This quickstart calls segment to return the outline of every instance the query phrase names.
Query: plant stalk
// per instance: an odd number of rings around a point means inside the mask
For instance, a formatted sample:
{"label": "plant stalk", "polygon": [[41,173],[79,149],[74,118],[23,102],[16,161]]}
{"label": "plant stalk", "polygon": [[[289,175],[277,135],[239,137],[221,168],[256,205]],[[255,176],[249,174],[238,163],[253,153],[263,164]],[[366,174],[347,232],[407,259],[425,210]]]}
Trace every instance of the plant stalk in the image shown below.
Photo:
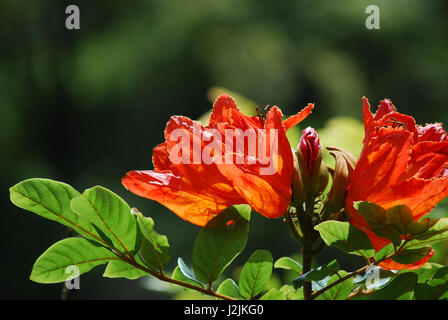
{"label": "plant stalk", "polygon": [[[302,256],[302,275],[312,270],[312,262],[314,254],[313,252],[313,248],[315,232],[313,228],[312,218],[314,211],[314,198],[306,202],[305,212],[302,211],[301,218],[299,218],[300,225],[303,233]],[[305,281],[303,286],[304,298],[306,300],[313,300],[312,291],[312,283],[309,281]]]}

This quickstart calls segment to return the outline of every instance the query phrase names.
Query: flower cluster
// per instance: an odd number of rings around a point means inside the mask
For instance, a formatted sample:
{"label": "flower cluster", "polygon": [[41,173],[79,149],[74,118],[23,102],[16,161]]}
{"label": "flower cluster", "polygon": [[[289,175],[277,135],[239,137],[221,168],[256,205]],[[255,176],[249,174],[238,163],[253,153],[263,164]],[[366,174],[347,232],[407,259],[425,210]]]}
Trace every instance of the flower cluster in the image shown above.
{"label": "flower cluster", "polygon": [[[241,113],[231,97],[223,95],[216,100],[207,126],[182,116],[171,116],[165,131],[165,141],[153,149],[153,170],[130,171],[122,179],[123,185],[133,193],[159,202],[182,218],[196,225],[203,226],[227,207],[238,204],[248,204],[256,211],[268,218],[279,218],[294,212],[295,218],[316,225],[327,220],[347,221],[366,234],[377,252],[390,243],[391,239],[377,232],[355,204],[359,202],[369,202],[386,210],[402,204],[411,211],[413,220],[417,222],[432,210],[434,206],[448,195],[448,136],[440,123],[419,126],[411,116],[399,113],[389,99],[382,100],[376,112],[372,113],[367,99],[363,97],[363,118],[365,133],[362,152],[357,159],[345,149],[337,147],[326,147],[335,160],[334,168],[328,167],[322,160],[323,149],[316,131],[311,126],[303,130],[300,142],[296,149],[292,148],[286,136],[286,131],[303,121],[311,112],[315,105],[310,104],[294,116],[282,121],[282,111],[275,106],[256,116],[247,116]],[[386,269],[411,269],[421,267],[435,253],[432,249],[419,261],[407,265],[387,258],[379,265]],[[400,232],[401,239],[407,239],[407,232]],[[323,205],[316,210],[316,203]]]}

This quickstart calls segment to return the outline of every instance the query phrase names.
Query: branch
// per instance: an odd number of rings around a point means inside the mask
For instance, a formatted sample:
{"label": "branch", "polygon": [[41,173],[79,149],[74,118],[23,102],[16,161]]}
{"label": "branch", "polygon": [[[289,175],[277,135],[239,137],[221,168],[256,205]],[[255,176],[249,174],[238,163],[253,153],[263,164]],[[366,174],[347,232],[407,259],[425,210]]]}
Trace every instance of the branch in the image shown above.
{"label": "branch", "polygon": [[338,284],[357,275],[362,272],[363,272],[367,269],[369,265],[365,265],[365,266],[351,273],[346,276],[341,278],[327,286],[319,290],[312,293],[311,295],[312,299],[314,299],[326,291]]}
{"label": "branch", "polygon": [[214,297],[226,300],[237,300],[235,298],[221,294],[212,290],[209,288],[198,287],[194,285],[187,283],[168,277],[161,271],[157,272],[150,269],[137,263],[133,258],[131,259],[126,256],[119,257],[124,261],[138,269],[139,269],[153,276],[162,281],[171,283],[200,292],[207,295],[214,296]]}
{"label": "branch", "polygon": [[[312,299],[314,299],[326,291],[338,284],[359,274],[367,269],[371,264],[367,264],[361,268],[351,273],[346,276],[341,278],[327,286],[319,290],[312,293],[311,295]],[[391,258],[397,254],[397,252],[394,252],[379,260],[373,263],[378,264],[383,261]],[[398,251],[406,244],[406,240],[400,247]]]}

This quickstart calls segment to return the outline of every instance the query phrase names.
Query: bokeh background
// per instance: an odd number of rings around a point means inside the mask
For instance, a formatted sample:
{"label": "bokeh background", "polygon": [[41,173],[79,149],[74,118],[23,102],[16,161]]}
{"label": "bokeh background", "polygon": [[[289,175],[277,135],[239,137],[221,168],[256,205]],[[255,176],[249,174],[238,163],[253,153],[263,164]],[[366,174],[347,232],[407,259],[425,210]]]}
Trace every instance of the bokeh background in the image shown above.
{"label": "bokeh background", "polygon": [[[100,1],[2,0],[0,4],[0,167],[2,195],[0,226],[1,278],[0,299],[59,299],[62,285],[44,285],[31,282],[28,277],[35,259],[53,243],[67,236],[67,230],[62,226],[15,207],[10,203],[8,188],[22,180],[34,177],[51,178],[69,183],[80,191],[95,185],[102,185],[121,195],[126,201],[154,219],[159,233],[168,235],[172,259],[167,268],[173,269],[178,256],[189,262],[193,243],[199,228],[182,220],[157,203],[133,195],[121,186],[120,179],[129,169],[152,169],[151,155],[153,147],[163,140],[163,130],[170,116],[177,113],[197,120],[211,108],[212,100],[221,92],[228,92],[249,110],[255,105],[278,105],[286,116],[295,113],[309,102],[317,103],[314,112],[302,125],[318,128],[323,143],[344,146],[359,154],[363,133],[361,123],[361,98],[366,95],[374,107],[387,96],[404,113],[412,114],[418,123],[440,122],[448,123],[448,4],[446,0],[421,1],[417,0],[373,1],[353,0],[285,1],[235,0],[137,0],[130,2],[119,0]],[[81,276],[80,299],[161,299],[182,298],[186,293],[153,281],[101,278],[103,266]],[[254,213],[247,249],[228,269],[237,274],[238,268],[255,249],[270,249],[275,257],[298,254],[299,249],[282,220],[268,220]],[[325,249],[315,262],[322,263],[336,257],[347,271],[354,269],[360,262],[331,249]],[[70,4],[78,5],[81,12],[81,30],[65,29],[65,7]],[[380,30],[366,30],[366,6],[376,4],[380,10]],[[448,262],[446,243],[438,246],[434,262]],[[432,215],[447,215],[448,209],[442,202]],[[300,132],[298,128],[290,138],[297,143]],[[272,279],[279,282],[285,275],[278,273]]]}

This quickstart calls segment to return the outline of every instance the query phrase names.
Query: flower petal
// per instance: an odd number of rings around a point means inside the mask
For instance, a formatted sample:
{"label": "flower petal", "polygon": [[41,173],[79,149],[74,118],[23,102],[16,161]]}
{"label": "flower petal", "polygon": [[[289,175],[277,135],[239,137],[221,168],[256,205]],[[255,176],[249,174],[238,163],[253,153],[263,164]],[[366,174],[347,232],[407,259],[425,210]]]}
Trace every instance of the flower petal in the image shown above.
{"label": "flower petal", "polygon": [[200,226],[204,226],[212,218],[231,205],[244,203],[243,199],[227,185],[220,186],[222,191],[226,190],[229,192],[216,193],[216,190],[210,189],[202,184],[198,186],[198,181],[190,178],[180,177],[175,175],[170,171],[162,172],[151,171],[129,171],[122,179],[122,184],[129,190],[135,194],[158,202],[165,206],[183,219]]}
{"label": "flower petal", "polygon": [[365,136],[363,142],[364,143],[372,136],[375,131],[376,123],[374,116],[371,112],[370,107],[370,105],[367,98],[363,97],[362,99],[363,103],[362,102],[363,113],[363,117]]}
{"label": "flower petal", "polygon": [[446,132],[443,128],[441,123],[435,123],[433,124],[428,124],[424,126],[417,126],[418,133],[419,137],[419,141],[433,141],[437,142],[444,141],[448,141],[448,136]]}
{"label": "flower petal", "polygon": [[[238,192],[247,202],[253,208],[261,214],[269,218],[278,218],[284,214],[289,205],[291,194],[291,180],[293,165],[293,155],[283,127],[281,119],[282,115],[280,110],[276,107],[272,107],[268,113],[265,126],[266,132],[266,136],[264,141],[269,142],[272,134],[277,135],[277,145],[278,146],[266,144],[271,152],[266,154],[269,159],[269,163],[262,165],[259,160],[255,163],[249,163],[247,155],[243,164],[229,163],[224,163],[217,166],[221,173],[226,177],[231,180],[235,188]],[[261,139],[259,131],[258,133],[257,140]],[[271,132],[272,129],[276,130]]]}
{"label": "flower petal", "polygon": [[312,111],[314,107],[314,104],[310,103],[309,103],[307,107],[303,108],[300,112],[295,115],[291,116],[287,119],[283,121],[283,125],[284,125],[286,131],[303,121]]}
{"label": "flower petal", "polygon": [[373,138],[366,141],[351,178],[351,183],[348,189],[347,200],[350,205],[355,201],[370,201],[382,206],[384,205],[382,200],[383,194],[387,192],[398,180],[406,170],[408,161],[410,157],[411,141],[411,134],[407,131],[390,128],[381,128],[377,130],[377,135]]}
{"label": "flower petal", "polygon": [[[383,100],[374,116],[370,110],[370,106],[367,99],[363,96],[363,116],[365,131],[364,146],[351,177],[351,183],[347,190],[346,201],[346,209],[349,214],[351,223],[365,232],[377,252],[391,241],[375,234],[364,219],[352,205],[357,201],[371,201],[387,210],[393,206],[405,204],[411,209],[414,219],[418,220],[430,211],[434,206],[448,195],[448,144],[446,132],[442,128],[440,124],[417,126],[414,119],[410,116],[398,112],[389,100]],[[421,267],[435,253],[431,250],[427,257],[415,263],[407,265],[402,265],[391,260],[386,260],[379,265],[386,269],[415,269]]]}
{"label": "flower petal", "polygon": [[392,112],[382,117],[380,120],[376,121],[376,126],[379,127],[386,126],[398,129],[406,130],[413,133],[413,139],[416,143],[418,140],[418,133],[415,122],[414,118],[408,115],[396,112]]}
{"label": "flower petal", "polygon": [[204,225],[213,217],[231,205],[245,203],[244,199],[233,189],[232,183],[221,174],[214,163],[206,164],[202,161],[202,154],[205,147],[205,143],[201,136],[211,134],[197,122],[185,117],[172,116],[165,129],[166,142],[154,147],[153,160],[156,171],[130,171],[122,180],[125,187],[135,194],[157,201],[170,209],[183,219],[198,225]]}
{"label": "flower petal", "polygon": [[435,252],[431,249],[427,256],[420,260],[411,264],[404,265],[396,262],[390,259],[384,261],[380,263],[379,264],[380,267],[387,270],[401,270],[405,269],[412,270],[417,269],[421,267],[433,256]]}
{"label": "flower petal", "polygon": [[164,142],[156,146],[153,150],[153,154],[152,158],[154,167],[156,171],[169,170],[176,170],[174,166],[172,164],[169,158],[169,154],[167,148],[167,144],[168,143]]}
{"label": "flower petal", "polygon": [[413,146],[411,157],[406,174],[406,178],[414,177],[424,179],[438,178],[445,177],[448,173],[447,165],[448,163],[448,141],[439,142],[423,141],[425,142],[420,142]]}
{"label": "flower petal", "polygon": [[259,117],[253,117],[242,114],[234,101],[231,97],[225,94],[223,94],[217,98],[213,106],[213,109],[209,119],[209,128],[216,128],[218,123],[226,123],[231,126],[234,126],[240,129],[245,130],[251,128],[261,128],[262,126],[261,122]]}
{"label": "flower petal", "polygon": [[383,201],[388,203],[388,207],[400,204],[406,204],[412,211],[415,220],[419,219],[426,214],[436,206],[436,204],[448,196],[448,177],[428,180],[424,179],[412,178],[409,180],[400,184],[395,185],[390,193],[386,194]]}
{"label": "flower petal", "polygon": [[213,107],[212,112],[209,119],[209,127],[215,127],[217,123],[224,122],[229,123],[227,124],[233,125],[232,110],[238,110],[236,104],[232,98],[225,94],[221,94],[215,101]]}
{"label": "flower petal", "polygon": [[386,115],[397,111],[395,107],[389,99],[385,99],[381,101],[376,112],[374,116],[375,120],[379,120],[383,118]]}

